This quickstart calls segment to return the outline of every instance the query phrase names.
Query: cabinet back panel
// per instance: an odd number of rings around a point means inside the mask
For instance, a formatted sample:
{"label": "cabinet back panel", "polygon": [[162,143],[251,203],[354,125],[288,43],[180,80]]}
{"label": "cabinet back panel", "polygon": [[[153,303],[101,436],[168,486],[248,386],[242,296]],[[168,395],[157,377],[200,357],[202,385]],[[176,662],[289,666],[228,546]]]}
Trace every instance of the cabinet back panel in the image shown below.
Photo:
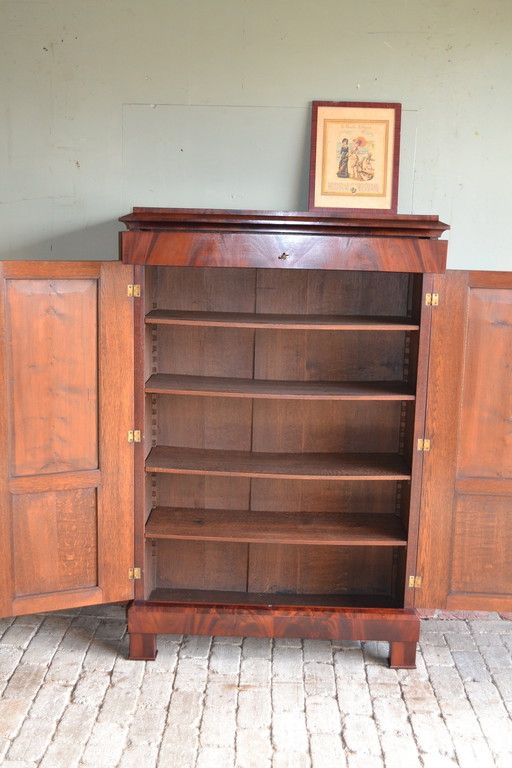
{"label": "cabinet back panel", "polygon": [[159,326],[157,330],[157,372],[162,373],[172,373],[188,375],[215,376],[252,378],[254,365],[254,331],[249,329],[227,328],[218,328]]}
{"label": "cabinet back panel", "polygon": [[399,447],[400,402],[322,402],[300,401],[255,401],[252,447],[254,451],[301,452],[397,452]]}
{"label": "cabinet back panel", "polygon": [[391,513],[395,510],[397,489],[394,482],[362,481],[356,483],[332,481],[309,481],[291,480],[257,479],[252,479],[251,492],[251,508],[255,510],[270,511],[287,511],[359,513]]}
{"label": "cabinet back panel", "polygon": [[251,450],[252,401],[245,399],[198,397],[161,396],[157,398],[157,443],[165,445],[232,450]]}
{"label": "cabinet back panel", "polygon": [[241,543],[222,543],[194,541],[158,541],[157,546],[157,567],[156,583],[157,587],[174,588],[246,591],[247,582],[247,567],[248,545]]}
{"label": "cabinet back panel", "polygon": [[311,331],[277,330],[270,333],[266,331],[256,331],[254,377],[260,379],[319,381],[402,381],[404,377],[404,363],[405,333],[401,331],[346,331],[342,333],[335,331]]}
{"label": "cabinet back panel", "polygon": [[156,479],[156,504],[162,506],[173,506],[200,509],[204,508],[217,509],[249,509],[251,490],[251,482],[250,478],[220,477],[201,475],[177,475],[157,474]]}
{"label": "cabinet back panel", "polygon": [[253,544],[250,547],[248,592],[285,592],[309,594],[327,593],[336,594],[348,593],[359,594],[392,594],[393,549],[387,548],[365,547],[333,547]]}
{"label": "cabinet back panel", "polygon": [[154,298],[159,309],[204,311],[255,312],[255,289],[256,271],[252,269],[243,270],[226,268],[225,269],[184,267],[157,267],[154,283]]}
{"label": "cabinet back panel", "polygon": [[257,311],[313,314],[382,315],[406,317],[408,308],[409,275],[401,273],[387,273],[352,271],[325,272],[321,270],[258,270],[257,279]]}

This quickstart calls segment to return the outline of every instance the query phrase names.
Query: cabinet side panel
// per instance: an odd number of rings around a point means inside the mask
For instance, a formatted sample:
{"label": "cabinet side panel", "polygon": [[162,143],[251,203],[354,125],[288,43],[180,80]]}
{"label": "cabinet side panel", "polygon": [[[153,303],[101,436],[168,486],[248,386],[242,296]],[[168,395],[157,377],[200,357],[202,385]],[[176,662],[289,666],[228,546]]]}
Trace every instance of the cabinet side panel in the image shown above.
{"label": "cabinet side panel", "polygon": [[96,281],[91,279],[58,279],[44,280],[16,279],[7,282],[8,324],[10,359],[10,400],[12,404],[11,432],[13,444],[11,455],[11,473],[16,476],[97,468],[97,391],[98,387],[97,354],[97,300]]}

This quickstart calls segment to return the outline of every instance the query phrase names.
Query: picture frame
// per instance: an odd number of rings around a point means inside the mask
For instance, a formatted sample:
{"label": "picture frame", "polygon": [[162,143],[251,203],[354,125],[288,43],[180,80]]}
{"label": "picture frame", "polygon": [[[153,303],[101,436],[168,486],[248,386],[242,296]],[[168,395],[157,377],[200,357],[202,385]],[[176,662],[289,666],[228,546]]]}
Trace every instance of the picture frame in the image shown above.
{"label": "picture frame", "polygon": [[397,212],[401,113],[401,104],[395,103],[314,101],[312,105],[309,195],[309,211],[377,212],[393,214]]}

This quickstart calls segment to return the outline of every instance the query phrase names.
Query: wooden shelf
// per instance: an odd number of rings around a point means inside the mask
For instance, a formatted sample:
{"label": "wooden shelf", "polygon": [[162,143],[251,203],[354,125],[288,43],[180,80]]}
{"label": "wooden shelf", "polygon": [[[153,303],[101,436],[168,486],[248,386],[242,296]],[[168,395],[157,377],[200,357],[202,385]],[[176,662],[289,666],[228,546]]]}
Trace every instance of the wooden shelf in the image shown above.
{"label": "wooden shelf", "polygon": [[313,513],[277,512],[243,510],[201,509],[157,507],[152,510],[146,525],[145,538],[156,539],[172,539],[309,545],[322,545],[407,546],[406,534],[402,521],[394,514],[369,514]]}
{"label": "wooden shelf", "polygon": [[178,448],[167,446],[156,446],[150,452],[146,461],[146,472],[153,472],[196,474],[207,474],[225,476],[263,477],[272,478],[351,480],[410,480],[410,472],[403,457],[395,454],[379,453],[309,453],[304,454],[214,450],[191,448]]}
{"label": "wooden shelf", "polygon": [[146,315],[145,322],[151,324],[218,327],[259,329],[296,330],[360,330],[383,331],[413,331],[418,330],[419,326],[408,319],[398,317],[317,315],[293,314],[269,314],[166,310],[152,310]]}
{"label": "wooden shelf", "polygon": [[147,602],[159,603],[208,604],[212,605],[286,607],[309,607],[314,608],[323,607],[347,608],[368,607],[377,609],[388,608],[399,608],[397,601],[387,594],[355,594],[351,593],[333,594],[303,594],[238,592],[219,590],[193,590],[158,588],[151,592]]}
{"label": "wooden shelf", "polygon": [[203,396],[233,397],[244,398],[334,400],[414,400],[415,396],[406,382],[370,381],[366,382],[306,381],[281,381],[231,378],[225,377],[206,377],[159,373],[152,375],[146,383],[145,393]]}

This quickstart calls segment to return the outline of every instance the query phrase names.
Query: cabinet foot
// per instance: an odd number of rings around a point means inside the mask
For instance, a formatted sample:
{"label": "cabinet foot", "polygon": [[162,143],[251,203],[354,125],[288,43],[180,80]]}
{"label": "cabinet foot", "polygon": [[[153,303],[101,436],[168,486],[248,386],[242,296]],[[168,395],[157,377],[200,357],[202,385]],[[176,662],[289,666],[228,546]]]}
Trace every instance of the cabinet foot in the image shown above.
{"label": "cabinet foot", "polygon": [[416,650],[417,646],[416,642],[406,641],[392,641],[390,644],[390,651],[389,664],[391,668],[416,669]]}
{"label": "cabinet foot", "polygon": [[156,635],[154,634],[130,633],[129,659],[134,660],[154,660],[157,654],[156,643]]}

